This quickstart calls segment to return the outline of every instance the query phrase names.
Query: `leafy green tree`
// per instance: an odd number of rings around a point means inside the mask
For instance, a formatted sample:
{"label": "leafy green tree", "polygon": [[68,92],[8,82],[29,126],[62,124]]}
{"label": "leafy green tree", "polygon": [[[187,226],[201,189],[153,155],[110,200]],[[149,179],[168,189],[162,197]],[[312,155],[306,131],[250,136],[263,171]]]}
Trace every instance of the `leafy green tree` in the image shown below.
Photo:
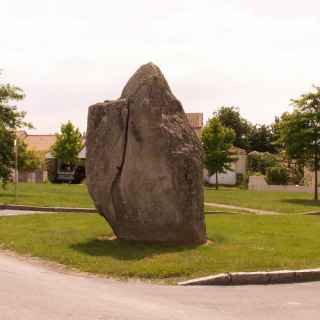
{"label": "leafy green tree", "polygon": [[276,116],[274,121],[270,126],[272,134],[272,143],[275,149],[275,153],[283,152],[283,148],[281,143],[280,142],[280,126],[281,118]]}
{"label": "leafy green tree", "polygon": [[272,154],[268,152],[263,152],[253,151],[248,154],[248,168],[251,173],[260,173],[264,175],[265,175],[268,168],[272,167],[276,167],[281,165],[281,159],[278,155]]}
{"label": "leafy green tree", "polygon": [[249,147],[250,150],[253,151],[273,153],[274,153],[278,152],[277,145],[275,142],[275,137],[272,126],[262,125],[260,126],[256,125],[251,127],[251,130],[248,137]]}
{"label": "leafy green tree", "polygon": [[218,173],[223,173],[227,170],[231,170],[231,164],[235,159],[230,153],[230,149],[232,146],[235,139],[235,134],[233,129],[227,128],[222,125],[218,117],[213,117],[208,123],[204,129],[202,133],[202,141],[204,152],[204,163],[207,170],[210,176],[215,174],[216,180],[216,188],[217,190],[219,185],[218,178]]}
{"label": "leafy green tree", "polygon": [[[14,164],[15,155],[14,154],[14,141],[16,138],[16,133],[19,128],[26,127],[30,127],[32,126],[24,121],[25,116],[25,112],[18,111],[17,107],[13,103],[21,100],[24,98],[24,94],[22,90],[15,86],[8,84],[0,84],[0,182],[3,187],[8,181],[9,181]],[[23,157],[24,153],[22,151],[21,156]]]}
{"label": "leafy green tree", "polygon": [[249,139],[251,131],[252,126],[249,121],[248,121],[240,115],[239,108],[234,107],[222,106],[214,114],[214,116],[218,117],[222,125],[227,128],[233,129],[235,134],[234,146],[244,149],[249,151],[250,146]]}
{"label": "leafy green tree", "polygon": [[80,152],[84,146],[83,138],[78,128],[77,128],[69,121],[61,126],[61,133],[56,135],[57,139],[55,143],[52,147],[52,151],[55,158],[61,160],[64,164],[68,166],[73,167],[78,163],[78,156]]}
{"label": "leafy green tree", "polygon": [[19,171],[33,171],[40,168],[42,164],[41,155],[35,151],[29,149],[24,141],[19,141],[18,139],[18,167]]}
{"label": "leafy green tree", "polygon": [[280,128],[280,140],[283,144],[289,157],[298,161],[311,162],[311,167],[314,172],[315,182],[314,199],[318,201],[318,174],[320,162],[320,87],[315,86],[313,91],[303,95],[298,99],[291,101],[295,109],[292,113],[287,113],[283,115],[279,126]]}

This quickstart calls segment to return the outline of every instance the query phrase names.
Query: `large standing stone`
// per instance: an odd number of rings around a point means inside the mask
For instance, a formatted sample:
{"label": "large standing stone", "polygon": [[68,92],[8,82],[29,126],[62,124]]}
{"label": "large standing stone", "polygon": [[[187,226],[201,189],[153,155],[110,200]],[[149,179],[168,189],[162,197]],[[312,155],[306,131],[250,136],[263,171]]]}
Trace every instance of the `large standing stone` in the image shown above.
{"label": "large standing stone", "polygon": [[173,95],[166,80],[158,67],[151,63],[141,67],[129,81],[123,91],[120,99],[97,104],[89,107],[87,139],[87,180],[89,191],[99,212],[110,224],[116,236],[120,239],[149,242],[178,243],[194,244],[206,242],[203,201],[201,144],[189,124],[181,104]]}

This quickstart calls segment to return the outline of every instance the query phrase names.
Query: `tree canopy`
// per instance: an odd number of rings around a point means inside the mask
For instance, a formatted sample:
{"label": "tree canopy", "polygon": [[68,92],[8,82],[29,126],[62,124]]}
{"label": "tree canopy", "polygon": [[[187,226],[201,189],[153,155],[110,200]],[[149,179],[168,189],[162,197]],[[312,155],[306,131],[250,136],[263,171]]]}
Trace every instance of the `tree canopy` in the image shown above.
{"label": "tree canopy", "polygon": [[230,149],[232,146],[235,139],[235,134],[233,129],[227,128],[222,125],[218,117],[213,117],[208,123],[204,129],[202,133],[202,141],[204,152],[204,164],[210,175],[215,174],[216,178],[216,188],[218,188],[218,173],[223,173],[227,170],[231,170],[231,163],[235,160],[230,153]]}
{"label": "tree canopy", "polygon": [[44,162],[43,157],[39,152],[32,150],[28,149],[27,144],[22,140],[18,140],[18,167],[19,171],[32,171],[37,169],[41,167],[43,163]]}
{"label": "tree canopy", "polygon": [[222,125],[227,128],[233,129],[235,135],[234,140],[234,146],[247,150],[249,149],[249,139],[251,127],[251,123],[241,116],[239,108],[234,107],[222,106],[213,115],[218,118]]}
{"label": "tree canopy", "polygon": [[258,126],[260,125],[254,125],[256,126],[251,126],[251,127],[248,138],[248,149],[251,151],[265,152],[272,153],[272,154],[277,152],[278,151],[278,147],[275,141],[275,135],[273,126],[264,125]]}
{"label": "tree canopy", "polygon": [[62,124],[60,133],[55,135],[58,137],[55,143],[52,148],[53,155],[58,159],[62,161],[66,165],[72,167],[77,164],[78,160],[78,156],[81,151],[84,147],[84,143],[83,138],[78,128],[76,128],[69,120],[66,124]]}
{"label": "tree canopy", "polygon": [[295,109],[292,113],[285,113],[282,117],[281,121],[279,125],[280,131],[280,141],[283,145],[289,157],[296,160],[302,161],[307,164],[309,163],[310,167],[314,172],[315,187],[314,192],[314,199],[318,201],[318,174],[320,162],[320,87],[314,87],[314,91],[304,94],[298,99],[291,101]]}
{"label": "tree canopy", "polygon": [[[18,111],[17,106],[12,103],[17,102],[24,98],[24,94],[21,88],[8,84],[0,84],[0,183],[4,185],[9,181],[14,163],[15,156],[14,155],[14,141],[17,137],[16,134],[18,129],[25,127],[30,127],[31,125],[24,120],[25,116],[25,112]],[[26,146],[20,149],[21,168],[23,168],[26,152]]]}

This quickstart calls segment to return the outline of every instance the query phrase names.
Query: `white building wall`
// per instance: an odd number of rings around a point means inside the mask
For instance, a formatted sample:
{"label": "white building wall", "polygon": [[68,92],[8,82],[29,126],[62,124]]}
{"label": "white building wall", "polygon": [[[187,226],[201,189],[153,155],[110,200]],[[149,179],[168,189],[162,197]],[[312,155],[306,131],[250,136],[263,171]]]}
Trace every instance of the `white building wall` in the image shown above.
{"label": "white building wall", "polygon": [[[218,174],[218,180],[219,184],[226,185],[236,185],[237,181],[237,174],[241,174],[246,175],[247,167],[247,155],[241,154],[240,155],[236,155],[237,159],[231,165],[232,170],[225,173]],[[216,179],[215,175],[213,175],[209,177],[208,174],[207,170],[204,171],[205,181],[208,183],[213,185],[216,183]]]}
{"label": "white building wall", "polygon": [[235,163],[235,169],[236,173],[237,173],[241,174],[246,175],[247,165],[247,156],[245,155],[237,155],[238,159]]}
{"label": "white building wall", "polygon": [[[228,185],[235,185],[236,183],[236,173],[232,171],[227,171],[226,173],[218,174],[218,180],[219,184]],[[214,175],[210,176],[212,177],[207,177],[206,181],[211,184],[214,185],[216,182],[216,176]]]}

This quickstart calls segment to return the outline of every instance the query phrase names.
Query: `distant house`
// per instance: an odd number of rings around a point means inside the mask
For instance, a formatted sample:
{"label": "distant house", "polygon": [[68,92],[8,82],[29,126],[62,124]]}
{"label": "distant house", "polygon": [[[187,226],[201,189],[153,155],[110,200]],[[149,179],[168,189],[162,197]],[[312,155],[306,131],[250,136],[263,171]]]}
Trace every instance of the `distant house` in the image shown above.
{"label": "distant house", "polygon": [[[235,158],[234,162],[231,165],[231,169],[233,170],[229,170],[224,173],[222,173],[218,174],[218,180],[219,184],[226,185],[235,185],[241,181],[246,175],[247,169],[247,152],[243,149],[236,147],[231,147],[230,152]],[[206,171],[205,177],[205,181],[210,184],[214,185],[216,183],[216,179],[215,175],[210,176],[209,177],[207,172]]]}
{"label": "distant house", "polygon": [[49,151],[51,147],[56,141],[56,137],[54,134],[40,135],[36,135],[32,134],[30,135],[25,131],[19,131],[17,134],[18,139],[26,143],[28,149],[35,151],[43,160],[42,167],[36,170],[32,171],[25,171],[19,172],[19,182],[35,182],[39,183],[47,181],[47,172],[44,160],[46,155]]}
{"label": "distant house", "polygon": [[33,134],[29,135],[26,131],[19,131],[17,134],[19,140],[24,141],[29,149],[35,151],[40,155],[43,160],[43,164],[41,168],[30,172],[28,171],[19,172],[19,182],[34,182],[39,183],[47,181],[56,182],[74,182],[75,177],[78,177],[75,182],[81,182],[84,178],[85,174],[85,170],[83,162],[85,155],[85,150],[82,150],[79,155],[80,163],[82,160],[82,164],[74,168],[70,171],[62,162],[57,159],[53,157],[50,151],[52,147],[56,141],[56,135],[54,134],[40,135],[42,134],[37,135]]}
{"label": "distant house", "polygon": [[29,134],[25,131],[19,131],[17,134],[19,140],[23,140],[27,145],[29,150],[30,149],[39,152],[47,153],[55,142],[56,140],[56,135],[54,134],[40,135]]}

